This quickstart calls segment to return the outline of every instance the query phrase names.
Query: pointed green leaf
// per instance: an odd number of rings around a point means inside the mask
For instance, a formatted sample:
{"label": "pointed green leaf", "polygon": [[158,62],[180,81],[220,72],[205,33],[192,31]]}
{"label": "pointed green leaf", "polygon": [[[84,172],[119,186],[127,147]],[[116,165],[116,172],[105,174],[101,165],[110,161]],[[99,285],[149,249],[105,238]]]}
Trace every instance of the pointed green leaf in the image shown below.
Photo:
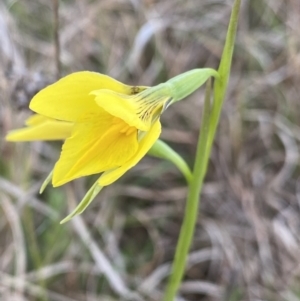
{"label": "pointed green leaf", "polygon": [[229,78],[230,74],[232,58],[234,49],[236,34],[238,22],[241,0],[235,0],[233,6],[228,28],[224,47],[220,63],[218,70],[220,76],[214,83],[214,100],[211,117],[209,133],[208,137],[209,141],[208,146],[210,152],[218,123],[219,121],[220,115],[225,97],[226,92]]}

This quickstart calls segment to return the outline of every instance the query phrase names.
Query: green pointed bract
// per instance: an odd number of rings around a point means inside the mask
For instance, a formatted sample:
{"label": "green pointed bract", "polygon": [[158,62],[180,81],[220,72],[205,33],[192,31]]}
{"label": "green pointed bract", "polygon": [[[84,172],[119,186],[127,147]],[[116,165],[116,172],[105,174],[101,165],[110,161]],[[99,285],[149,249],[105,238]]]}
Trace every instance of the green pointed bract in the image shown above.
{"label": "green pointed bract", "polygon": [[41,195],[45,189],[51,181],[53,174],[53,170],[52,170],[42,184],[39,192]]}
{"label": "green pointed bract", "polygon": [[98,180],[97,180],[89,190],[81,201],[75,209],[66,217],[59,223],[62,224],[67,222],[77,215],[81,214],[90,204],[98,194],[101,190],[103,187],[97,184]]}
{"label": "green pointed bract", "polygon": [[149,155],[163,159],[167,160],[174,164],[181,172],[186,179],[186,180],[189,184],[192,178],[192,174],[190,169],[184,159],[176,152],[166,143],[161,140],[157,140],[153,146],[151,148],[148,153],[148,155]]}

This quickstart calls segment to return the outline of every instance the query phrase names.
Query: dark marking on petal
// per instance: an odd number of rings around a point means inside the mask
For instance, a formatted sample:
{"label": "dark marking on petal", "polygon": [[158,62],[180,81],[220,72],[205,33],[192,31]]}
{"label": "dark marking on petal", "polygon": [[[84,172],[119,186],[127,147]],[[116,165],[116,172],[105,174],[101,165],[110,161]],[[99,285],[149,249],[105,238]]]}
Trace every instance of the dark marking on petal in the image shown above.
{"label": "dark marking on petal", "polygon": [[137,86],[132,86],[131,89],[131,95],[134,95],[139,93],[140,92],[140,88]]}

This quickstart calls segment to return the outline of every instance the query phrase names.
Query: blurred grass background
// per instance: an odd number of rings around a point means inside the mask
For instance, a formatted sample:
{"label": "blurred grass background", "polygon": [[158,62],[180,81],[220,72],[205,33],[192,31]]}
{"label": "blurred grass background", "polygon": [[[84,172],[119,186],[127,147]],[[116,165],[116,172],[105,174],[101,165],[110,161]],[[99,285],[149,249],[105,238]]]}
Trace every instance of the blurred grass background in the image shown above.
{"label": "blurred grass background", "polygon": [[[160,300],[169,274],[183,214],[186,194],[185,182],[177,170],[168,163],[148,157],[115,184],[104,189],[83,215],[64,225],[59,225],[59,221],[72,209],[95,179],[91,177],[78,180],[59,188],[48,187],[42,196],[38,194],[39,187],[58,158],[61,143],[8,143],[3,139],[8,130],[20,127],[29,115],[28,104],[34,94],[48,84],[55,81],[57,72],[55,53],[54,31],[55,27],[54,1],[5,0],[0,3],[0,291],[0,301],[67,301]],[[300,187],[299,183],[300,99],[300,2],[296,0],[243,0],[230,84],[202,195],[201,211],[184,279],[178,300],[222,300],[227,301],[250,300],[300,300]],[[92,70],[110,75],[128,84],[141,85],[153,85],[192,68],[217,67],[222,49],[233,0],[160,0],[112,0],[108,1],[66,0],[59,3],[59,24],[61,75],[80,70]],[[187,99],[169,108],[162,117],[163,129],[162,138],[176,149],[191,165],[194,157],[203,100],[203,90],[199,90]]]}

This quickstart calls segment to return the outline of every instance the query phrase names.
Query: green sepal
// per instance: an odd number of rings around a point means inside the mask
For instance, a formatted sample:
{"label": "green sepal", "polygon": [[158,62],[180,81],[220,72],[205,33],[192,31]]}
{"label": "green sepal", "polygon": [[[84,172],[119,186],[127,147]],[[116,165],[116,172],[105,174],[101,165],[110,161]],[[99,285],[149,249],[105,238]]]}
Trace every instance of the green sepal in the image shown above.
{"label": "green sepal", "polygon": [[99,185],[98,184],[98,179],[88,191],[83,198],[76,208],[66,217],[59,223],[61,224],[65,223],[71,219],[75,216],[81,214],[90,204],[98,194],[101,190],[103,187]]}
{"label": "green sepal", "polygon": [[149,155],[170,161],[172,163],[179,169],[189,184],[192,179],[192,175],[191,171],[189,167],[183,158],[176,152],[166,143],[161,140],[158,139],[148,152]]}

